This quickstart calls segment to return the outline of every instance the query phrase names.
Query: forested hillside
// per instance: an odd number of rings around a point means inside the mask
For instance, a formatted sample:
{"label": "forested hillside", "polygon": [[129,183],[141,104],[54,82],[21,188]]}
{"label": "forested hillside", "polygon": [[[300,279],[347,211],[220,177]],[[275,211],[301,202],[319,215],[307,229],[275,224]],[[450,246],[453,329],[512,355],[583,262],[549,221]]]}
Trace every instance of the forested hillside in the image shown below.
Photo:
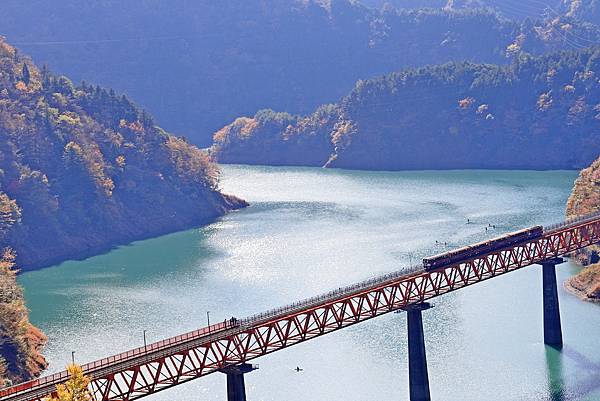
{"label": "forested hillside", "polygon": [[232,209],[244,206],[244,202],[234,197],[221,194],[218,190],[218,170],[204,152],[157,127],[149,115],[135,107],[127,98],[101,88],[84,85],[77,87],[68,79],[37,68],[28,58],[20,56],[16,49],[0,39],[0,386],[33,378],[45,368],[46,362],[39,352],[46,340],[43,334],[29,323],[22,291],[16,281],[16,266],[27,268],[51,264],[68,258],[85,257],[119,244],[204,223]]}
{"label": "forested hillside", "polygon": [[452,9],[397,10],[390,7],[373,9],[349,0],[219,0],[152,0],[108,0],[87,2],[84,8],[78,0],[29,0],[25,8],[21,0],[3,0],[0,33],[32,55],[39,64],[46,63],[54,70],[69,76],[77,82],[84,79],[123,91],[148,108],[162,125],[198,144],[209,145],[212,133],[239,115],[252,115],[264,107],[305,114],[315,109],[319,104],[334,102],[350,90],[356,81],[410,67],[463,60],[493,63],[506,63],[517,49],[538,55],[553,50],[589,45],[588,41],[600,41],[597,27],[580,23],[577,18],[563,17],[542,21],[512,22],[493,12],[456,7]]}
{"label": "forested hillside", "polygon": [[221,162],[234,163],[302,165],[385,170],[475,168],[522,169],[542,169],[583,168],[599,155],[600,147],[600,49],[556,53],[538,58],[521,53],[507,66],[461,62],[410,69],[357,83],[354,89],[337,104],[320,107],[314,114],[303,117],[263,110],[251,118],[240,118],[214,135],[213,155]]}
{"label": "forested hillside", "polygon": [[562,17],[573,17],[596,24],[600,23],[600,1],[596,0],[482,0],[359,0],[364,4],[373,7],[387,7],[391,6],[399,8],[414,9],[430,8],[461,9],[487,8],[497,11],[507,18],[518,20],[531,19],[540,19]]}
{"label": "forested hillside", "polygon": [[46,368],[47,364],[40,351],[46,342],[46,337],[35,327],[29,322],[28,313],[24,300],[23,291],[16,281],[16,272],[14,262],[14,254],[11,250],[5,249],[0,253],[0,388],[23,381],[32,379],[40,374],[42,370]]}
{"label": "forested hillside", "polygon": [[[567,204],[567,217],[576,217],[593,213],[600,211],[600,155],[590,166],[582,170],[578,178],[575,183],[572,193]],[[577,254],[579,261],[586,265],[590,263],[596,263],[600,262],[600,246],[593,246],[584,249]]]}
{"label": "forested hillside", "polygon": [[[582,170],[575,184],[567,205],[567,217],[575,217],[600,211],[600,157],[587,168]],[[575,258],[586,267],[582,272],[570,279],[567,283],[567,288],[575,293],[585,299],[600,301],[600,246],[592,246],[584,249],[576,253]]]}
{"label": "forested hillside", "polygon": [[203,152],[156,126],[149,115],[135,107],[127,98],[101,88],[84,85],[76,87],[65,76],[55,76],[44,70],[40,70],[29,60],[20,56],[14,48],[0,40],[0,250],[10,246],[17,254],[18,265],[23,269],[52,263],[69,258],[86,256],[115,245],[141,238],[198,225],[242,204],[240,200],[220,194],[217,189],[218,171]]}

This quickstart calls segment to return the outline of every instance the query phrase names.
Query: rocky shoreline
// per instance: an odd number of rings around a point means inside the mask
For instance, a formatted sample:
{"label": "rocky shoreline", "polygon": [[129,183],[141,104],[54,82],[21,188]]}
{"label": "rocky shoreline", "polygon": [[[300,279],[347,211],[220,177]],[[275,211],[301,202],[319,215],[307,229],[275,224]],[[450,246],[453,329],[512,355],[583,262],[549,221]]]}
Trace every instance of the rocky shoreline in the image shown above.
{"label": "rocky shoreline", "polygon": [[[576,262],[586,267],[580,272],[565,282],[564,286],[571,293],[586,301],[596,302],[600,302],[600,262],[599,258],[600,248],[597,244],[575,252],[572,256]],[[600,157],[591,166],[581,171],[581,172],[575,183],[572,193],[567,204],[567,217],[574,217],[597,212],[600,208]]]}
{"label": "rocky shoreline", "polygon": [[600,303],[600,264],[596,264],[585,267],[581,272],[567,280],[564,284],[564,288],[570,293],[585,301]]}

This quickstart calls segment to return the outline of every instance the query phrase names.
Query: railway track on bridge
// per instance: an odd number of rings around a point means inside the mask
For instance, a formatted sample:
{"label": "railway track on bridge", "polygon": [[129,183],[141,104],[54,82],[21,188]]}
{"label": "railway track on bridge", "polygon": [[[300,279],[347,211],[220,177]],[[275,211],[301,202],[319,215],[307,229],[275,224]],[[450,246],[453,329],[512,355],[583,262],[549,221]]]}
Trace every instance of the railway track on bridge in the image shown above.
{"label": "railway track on bridge", "polygon": [[[478,253],[472,250],[469,257],[432,269],[425,269],[420,265],[373,278],[314,297],[239,320],[227,321],[83,365],[83,370],[91,379],[90,389],[96,401],[121,401],[137,399],[232,366],[237,366],[253,359],[393,311],[402,310],[446,293],[507,273],[562,256],[600,241],[600,213],[542,228],[538,236],[503,248],[501,238],[490,240],[499,247],[495,249],[476,247]],[[6,389],[0,390],[0,401],[40,401],[55,391],[57,385],[68,380],[68,373],[64,371]]]}

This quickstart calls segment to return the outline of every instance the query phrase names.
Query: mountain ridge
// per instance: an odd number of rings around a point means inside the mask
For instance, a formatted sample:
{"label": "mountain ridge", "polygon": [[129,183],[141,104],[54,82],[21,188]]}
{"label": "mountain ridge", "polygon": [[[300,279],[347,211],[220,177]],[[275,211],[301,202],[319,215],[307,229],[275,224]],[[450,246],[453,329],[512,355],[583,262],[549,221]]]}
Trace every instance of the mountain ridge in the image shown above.
{"label": "mountain ridge", "polygon": [[172,136],[156,125],[152,117],[135,106],[126,96],[86,83],[76,87],[67,77],[54,75],[44,68],[40,68],[0,37],[0,381],[2,385],[35,378],[47,365],[41,353],[46,337],[29,322],[22,290],[16,282],[17,271],[47,266],[67,259],[87,257],[116,246],[140,239],[198,226],[213,221],[227,212],[248,205],[244,200],[220,192],[218,185],[219,170],[205,152],[188,143],[185,139]]}
{"label": "mountain ridge", "polygon": [[53,75],[47,70],[38,68],[4,41],[0,40],[0,183],[0,249],[9,246],[17,253],[17,264],[23,269],[51,264],[61,260],[93,254],[114,245],[202,224],[246,203],[236,198],[218,192],[218,169],[204,152],[161,129],[146,112],[139,109],[124,96],[119,96],[114,91],[83,84],[77,88],[66,77]]}
{"label": "mountain ridge", "polygon": [[352,91],[335,104],[322,106],[312,115],[298,116],[265,110],[250,118],[239,119],[215,133],[211,155],[222,163],[293,165],[317,166],[372,170],[437,169],[572,169],[585,167],[597,156],[600,145],[600,48],[577,51],[565,51],[536,58],[520,52],[508,66],[460,62],[409,69],[368,80],[359,80]]}
{"label": "mountain ridge", "polygon": [[[334,102],[350,90],[355,82],[406,68],[464,60],[482,63],[508,63],[507,53],[519,49],[537,55],[600,40],[598,27],[564,15],[548,19],[512,21],[491,10],[479,9],[428,9],[400,10],[392,8],[374,9],[346,0],[328,2],[291,0],[201,1],[191,2],[186,0],[152,1],[152,7],[145,7],[143,0],[91,2],[83,9],[76,0],[30,0],[26,8],[20,0],[4,0],[0,31],[34,58],[40,65],[45,64],[79,82],[83,79],[117,89],[133,97],[154,115],[169,131],[184,135],[200,146],[210,146],[211,134],[239,115],[254,115],[259,109],[272,108],[302,114],[309,113],[321,104]],[[31,19],[42,22],[29,25]]]}

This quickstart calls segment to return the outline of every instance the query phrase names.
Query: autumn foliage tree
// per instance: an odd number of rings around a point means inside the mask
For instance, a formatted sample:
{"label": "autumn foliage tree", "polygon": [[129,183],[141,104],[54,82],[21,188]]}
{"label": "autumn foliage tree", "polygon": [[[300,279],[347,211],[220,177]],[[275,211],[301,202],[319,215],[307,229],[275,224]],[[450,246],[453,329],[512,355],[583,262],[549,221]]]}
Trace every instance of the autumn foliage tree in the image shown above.
{"label": "autumn foliage tree", "polygon": [[46,363],[39,351],[46,340],[43,334],[29,322],[27,310],[24,300],[23,292],[16,279],[17,271],[15,267],[15,253],[9,248],[0,251],[0,387],[22,381],[31,379],[40,373],[46,367]]}
{"label": "autumn foliage tree", "polygon": [[366,80],[359,80],[353,90],[336,105],[329,106],[307,117],[281,118],[287,114],[262,110],[252,118],[239,118],[215,134],[211,154],[218,162],[245,164],[321,166],[340,168],[386,170],[427,169],[571,169],[586,166],[599,155],[600,138],[600,48],[552,53],[539,58],[522,54],[509,65],[476,64],[469,62],[457,62],[413,68]]}
{"label": "autumn foliage tree", "polygon": [[75,364],[70,364],[67,368],[70,378],[66,383],[57,385],[56,395],[48,398],[44,401],[92,401],[93,399],[91,394],[88,389],[90,379],[84,375],[81,367]]}
{"label": "autumn foliage tree", "polygon": [[173,137],[156,125],[151,116],[138,108],[126,97],[109,90],[83,83],[77,87],[65,76],[56,76],[44,69],[40,70],[30,59],[17,54],[17,50],[0,38],[0,249],[9,246],[16,252],[16,262],[23,270],[86,254],[94,254],[120,243],[199,225],[218,217],[234,206],[235,200],[218,193],[218,169],[205,152],[179,138]]}

